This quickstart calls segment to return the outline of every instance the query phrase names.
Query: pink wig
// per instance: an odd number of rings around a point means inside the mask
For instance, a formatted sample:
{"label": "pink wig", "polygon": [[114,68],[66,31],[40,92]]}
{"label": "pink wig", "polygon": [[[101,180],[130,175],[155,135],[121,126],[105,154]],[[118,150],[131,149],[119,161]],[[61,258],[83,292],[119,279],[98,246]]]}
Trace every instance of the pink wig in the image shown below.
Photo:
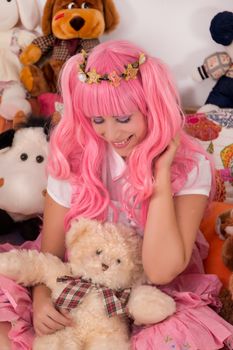
{"label": "pink wig", "polygon": [[[203,149],[192,139],[182,131],[184,117],[180,107],[178,95],[167,68],[157,59],[146,55],[146,62],[141,65],[136,79],[126,81],[122,79],[118,88],[105,81],[98,84],[89,84],[81,82],[78,77],[78,65],[81,61],[81,55],[76,55],[69,59],[63,70],[61,78],[61,86],[64,104],[63,118],[54,132],[51,142],[51,153],[49,168],[51,175],[57,178],[70,180],[73,187],[72,204],[66,218],[66,228],[74,217],[81,216],[106,220],[108,207],[113,206],[110,200],[108,191],[102,182],[101,175],[102,168],[106,155],[106,143],[96,135],[92,127],[90,117],[97,116],[109,116],[128,115],[138,109],[145,117],[148,127],[146,138],[133,150],[127,160],[127,170],[124,175],[130,185],[122,201],[122,205],[128,213],[143,226],[145,224],[148,202],[153,190],[153,160],[163,152],[178,131],[181,135],[181,144],[172,167],[172,184],[173,192],[177,192],[184,185],[188,173],[197,163],[196,153],[203,153],[207,157]],[[101,75],[115,71],[118,75],[123,72],[127,64],[137,61],[143,50],[126,41],[109,41],[96,46],[88,58],[86,70],[90,71],[93,67]],[[142,214],[140,218],[136,217],[135,210],[139,205],[142,209]],[[136,199],[132,202],[132,198]]]}

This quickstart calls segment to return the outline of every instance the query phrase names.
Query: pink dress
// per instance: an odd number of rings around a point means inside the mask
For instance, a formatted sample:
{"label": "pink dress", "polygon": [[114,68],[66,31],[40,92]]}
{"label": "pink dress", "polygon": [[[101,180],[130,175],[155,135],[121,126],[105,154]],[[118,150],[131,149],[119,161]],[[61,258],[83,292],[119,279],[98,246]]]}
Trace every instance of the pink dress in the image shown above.
{"label": "pink dress", "polygon": [[[30,289],[25,288],[19,285],[10,279],[0,275],[0,322],[7,321],[11,323],[11,329],[8,335],[12,343],[12,350],[28,350],[32,349],[32,345],[35,334],[33,329],[32,322],[32,305],[31,294]],[[36,241],[32,242],[27,242],[19,246],[13,246],[7,243],[0,245],[0,252],[8,251],[14,248],[15,249],[21,248],[28,249],[35,249],[39,250],[40,246],[40,237],[38,237]]]}
{"label": "pink dress", "polygon": [[[132,350],[217,350],[226,345],[229,350],[233,350],[233,326],[222,319],[216,312],[220,306],[217,296],[222,285],[217,276],[204,274],[202,259],[206,258],[208,253],[208,245],[202,234],[199,232],[193,251],[192,257],[188,268],[171,283],[160,288],[176,300],[177,309],[176,313],[160,323],[147,327],[134,327],[132,334]],[[10,321],[12,326],[9,336],[13,343],[12,350],[31,350],[34,334],[32,324],[32,313],[31,300],[29,291],[10,280],[0,276],[0,321]],[[119,192],[122,185],[119,175],[122,171],[122,159],[117,159],[111,159],[111,169],[105,175],[105,180],[108,185],[112,201],[117,205]],[[71,190],[67,182],[61,181],[52,184],[50,178],[48,187],[48,191],[54,200],[65,207],[70,205]],[[207,171],[205,162],[203,159],[199,171],[200,176],[203,168],[205,176],[196,182],[190,175],[189,180],[180,193],[206,193],[209,181],[206,175]],[[119,221],[134,226],[138,233],[142,234],[131,219],[126,217],[125,212],[119,212]],[[36,242],[23,244],[23,248],[34,249],[39,249],[39,238]],[[9,245],[0,246],[0,252],[13,248]],[[108,219],[111,220],[111,211]]]}

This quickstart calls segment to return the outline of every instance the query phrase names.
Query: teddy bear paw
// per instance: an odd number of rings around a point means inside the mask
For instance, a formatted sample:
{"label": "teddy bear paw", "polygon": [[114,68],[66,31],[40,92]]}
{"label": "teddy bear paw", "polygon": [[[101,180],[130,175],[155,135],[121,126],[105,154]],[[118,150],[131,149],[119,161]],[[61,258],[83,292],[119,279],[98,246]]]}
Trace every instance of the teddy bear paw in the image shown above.
{"label": "teddy bear paw", "polygon": [[134,324],[152,324],[157,323],[165,319],[176,311],[176,305],[174,299],[157,288],[153,286],[146,285],[142,285],[134,289],[131,294],[130,299],[128,303],[128,309],[129,313],[134,319]]}

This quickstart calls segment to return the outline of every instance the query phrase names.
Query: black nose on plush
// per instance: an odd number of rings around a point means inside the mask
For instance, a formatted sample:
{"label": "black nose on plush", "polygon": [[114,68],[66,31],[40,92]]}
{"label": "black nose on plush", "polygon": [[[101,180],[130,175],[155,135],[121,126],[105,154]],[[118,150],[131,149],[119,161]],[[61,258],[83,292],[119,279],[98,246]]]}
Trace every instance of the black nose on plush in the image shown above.
{"label": "black nose on plush", "polygon": [[102,264],[102,270],[105,271],[109,268],[109,266],[103,263]]}
{"label": "black nose on plush", "polygon": [[70,22],[71,27],[77,31],[81,29],[84,25],[85,24],[85,20],[81,17],[78,16],[73,18],[72,19]]}

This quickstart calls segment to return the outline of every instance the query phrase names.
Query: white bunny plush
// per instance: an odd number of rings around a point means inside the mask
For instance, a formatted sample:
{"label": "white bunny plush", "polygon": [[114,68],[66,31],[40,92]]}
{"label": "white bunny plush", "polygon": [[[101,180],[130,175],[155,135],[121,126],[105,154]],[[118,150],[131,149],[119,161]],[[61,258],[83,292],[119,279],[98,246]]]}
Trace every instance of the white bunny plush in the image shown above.
{"label": "white bunny plush", "polygon": [[40,283],[44,283],[51,289],[53,302],[57,308],[69,310],[74,324],[52,334],[36,337],[33,346],[33,350],[130,350],[129,333],[126,314],[128,312],[137,324],[149,324],[159,322],[173,314],[176,309],[175,303],[172,298],[155,287],[141,283],[144,279],[141,258],[141,239],[132,229],[122,225],[109,223],[102,224],[94,220],[81,218],[77,221],[74,221],[66,235],[66,244],[69,262],[65,263],[50,254],[45,254],[35,251],[17,250],[0,254],[0,273],[13,279],[26,286],[30,286]]}
{"label": "white bunny plush", "polygon": [[0,111],[0,115],[7,120],[12,120],[16,114],[21,111],[27,116],[31,111],[30,103],[26,99],[26,92],[21,83],[20,82],[20,73],[22,66],[19,60],[19,55],[24,48],[32,42],[36,36],[33,30],[39,25],[40,19],[40,11],[36,0],[1,0],[0,17],[0,92],[1,96]]}

